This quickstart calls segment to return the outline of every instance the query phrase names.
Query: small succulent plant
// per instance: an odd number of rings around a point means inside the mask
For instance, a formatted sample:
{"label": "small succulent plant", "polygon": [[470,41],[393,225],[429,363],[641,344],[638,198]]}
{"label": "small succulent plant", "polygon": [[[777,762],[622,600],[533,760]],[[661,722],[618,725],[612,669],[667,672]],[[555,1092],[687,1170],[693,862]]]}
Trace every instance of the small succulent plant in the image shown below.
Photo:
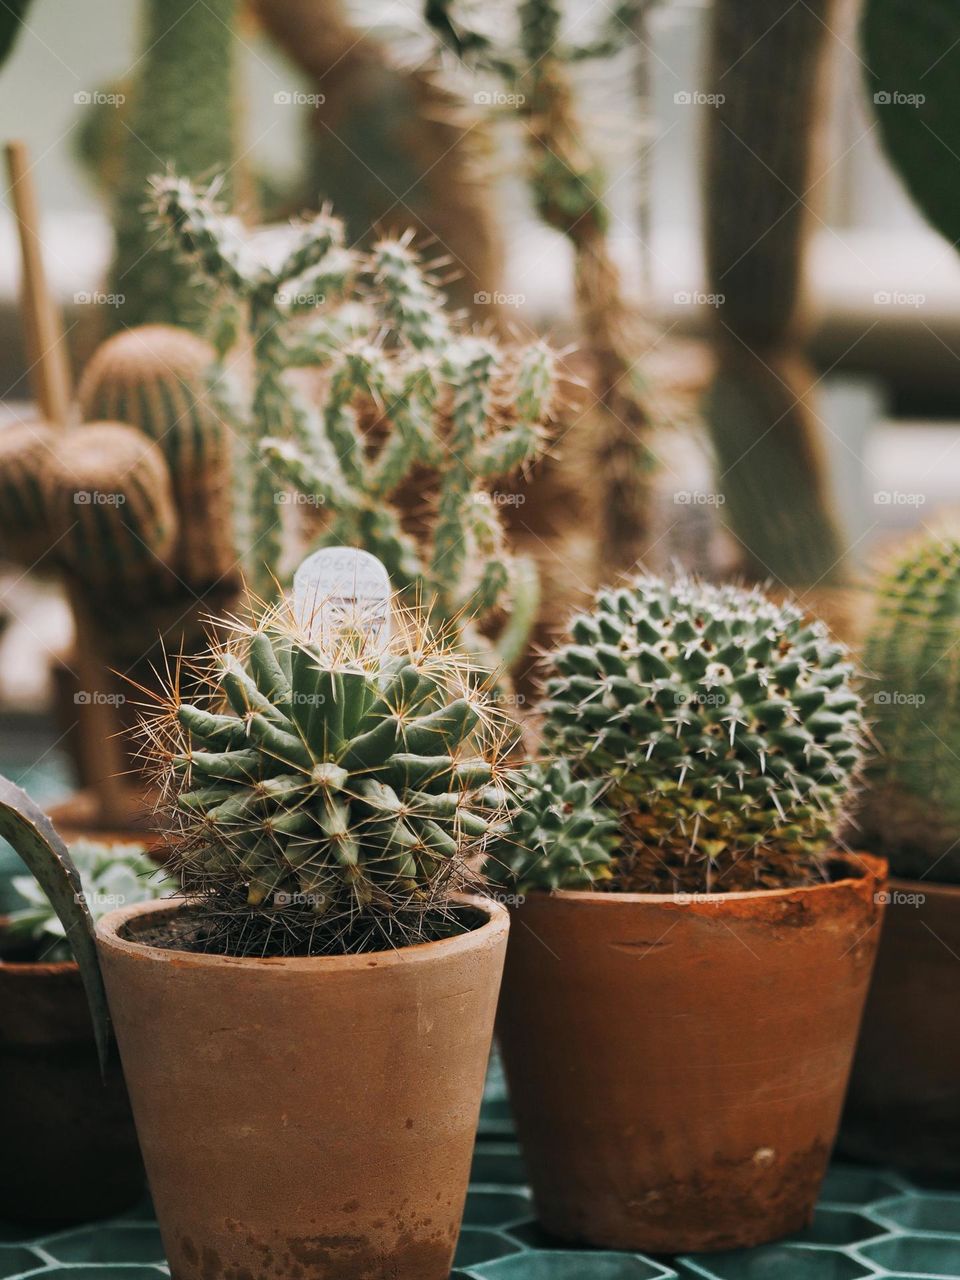
{"label": "small succulent plant", "polygon": [[509,814],[489,846],[484,869],[488,883],[521,895],[537,890],[586,889],[612,877],[612,853],[617,837],[617,822],[610,810],[602,807],[598,798],[603,785],[601,780],[574,779],[567,760],[534,762],[510,775]]}
{"label": "small succulent plant", "polygon": [[949,536],[925,538],[896,563],[878,586],[876,613],[864,645],[864,660],[873,688],[870,712],[877,749],[868,762],[858,808],[859,837],[868,847],[888,858],[894,875],[960,884],[960,785],[958,779],[960,736],[960,539]]}
{"label": "small succulent plant", "polygon": [[618,813],[622,844],[617,860],[617,887],[638,890],[708,889],[718,891],[805,881],[820,876],[862,755],[865,722],[851,664],[821,623],[809,621],[795,604],[776,604],[757,590],[711,585],[684,576],[670,582],[642,575],[626,586],[600,592],[593,612],[574,619],[570,639],[553,654],[544,707],[546,739],[551,748],[572,761],[577,776],[609,778],[605,801]]}
{"label": "small succulent plant", "polygon": [[320,643],[284,603],[267,612],[252,626],[239,623],[199,670],[200,696],[187,704],[174,698],[166,713],[146,724],[150,752],[158,766],[173,843],[173,863],[185,892],[198,896],[209,946],[234,954],[350,952],[428,939],[454,923],[448,900],[468,879],[468,863],[485,845],[503,802],[496,774],[507,735],[466,660],[425,636],[418,619],[408,614],[384,651],[365,634],[348,628]]}
{"label": "small succulent plant", "polygon": [[[84,898],[94,922],[106,913],[119,907],[153,900],[173,891],[175,887],[159,870],[146,854],[144,846],[136,843],[111,845],[92,840],[82,839],[72,842],[69,848],[71,859],[79,874]],[[30,944],[40,950],[45,961],[54,962],[71,960],[72,952],[65,928],[44,890],[32,876],[19,876],[12,879],[13,886],[26,905],[8,915],[4,927],[5,942],[15,944]]]}

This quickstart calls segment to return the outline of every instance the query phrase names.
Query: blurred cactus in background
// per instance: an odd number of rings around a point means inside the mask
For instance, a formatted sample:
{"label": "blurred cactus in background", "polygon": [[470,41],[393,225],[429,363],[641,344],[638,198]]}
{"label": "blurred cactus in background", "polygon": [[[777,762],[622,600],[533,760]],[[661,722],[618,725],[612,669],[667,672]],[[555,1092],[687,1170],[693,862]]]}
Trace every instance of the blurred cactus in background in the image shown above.
{"label": "blurred cactus in background", "polygon": [[926,538],[901,559],[878,584],[875,615],[865,642],[863,659],[875,689],[869,707],[876,744],[859,801],[855,838],[889,859],[892,874],[908,878],[960,884],[960,539],[950,536]]}
{"label": "blurred cactus in background", "polygon": [[507,817],[493,829],[484,864],[484,873],[489,883],[521,895],[534,891],[590,889],[613,877],[612,856],[619,842],[616,818],[599,800],[604,781],[574,778],[568,760],[534,761],[509,775],[507,782]]}
{"label": "blurred cactus in background", "polygon": [[[292,226],[244,234],[210,196],[171,176],[155,181],[157,209],[181,250],[216,289],[221,306],[220,355],[233,348],[242,325],[253,356],[252,392],[238,424],[236,504],[241,520],[236,544],[246,549],[249,581],[257,593],[267,597],[281,568],[283,529],[280,516],[289,489],[302,496],[302,510],[316,514],[321,544],[357,545],[377,555],[406,599],[427,607],[436,625],[456,630],[473,649],[487,648],[473,625],[510,606],[524,633],[533,621],[532,583],[506,551],[497,505],[488,488],[490,482],[537,459],[556,396],[555,357],[543,342],[515,349],[455,331],[444,309],[444,297],[421,268],[406,238],[381,240],[368,256],[345,248],[342,223],[322,213]],[[418,505],[433,511],[420,538],[406,530],[397,493],[419,476]],[[516,626],[504,625],[496,664],[510,661],[525,639]],[[316,405],[290,375],[299,366],[323,377]]]}
{"label": "blurred cactus in background", "polygon": [[496,75],[519,102],[527,132],[528,178],[538,212],[545,223],[567,237],[575,254],[575,288],[583,346],[592,363],[592,387],[600,416],[596,446],[596,469],[601,492],[601,539],[598,559],[604,573],[633,568],[644,552],[650,530],[647,482],[655,463],[651,445],[654,414],[650,397],[638,367],[650,343],[637,314],[625,298],[620,273],[611,253],[604,174],[583,133],[570,75],[572,64],[616,54],[632,43],[648,0],[626,0],[610,11],[596,39],[573,45],[562,32],[562,10],[555,0],[523,0],[517,5],[518,41],[499,41],[471,27],[453,0],[428,0],[424,15],[439,39],[471,69]]}
{"label": "blurred cactus in background", "polygon": [[861,40],[867,88],[886,152],[923,214],[956,249],[960,240],[960,194],[955,159],[960,149],[960,80],[957,75],[960,40],[960,10],[949,0],[865,0],[862,17]]}
{"label": "blurred cactus in background", "polygon": [[117,169],[118,185],[112,193],[116,248],[108,290],[125,301],[113,311],[113,326],[127,328],[145,323],[202,324],[205,313],[204,297],[191,280],[189,270],[161,243],[146,214],[149,176],[168,164],[197,179],[224,173],[232,184],[237,147],[234,95],[236,0],[144,0],[143,54],[135,65],[137,76],[129,88],[131,99],[122,130],[122,163]]}
{"label": "blurred cactus in background", "polygon": [[[307,78],[318,99],[309,112],[306,171],[292,207],[298,210],[329,202],[344,221],[349,243],[366,246],[375,228],[378,236],[410,228],[448,259],[449,293],[454,306],[474,307],[478,294],[490,296],[499,290],[503,251],[501,230],[495,215],[490,180],[494,159],[491,132],[474,104],[439,81],[428,66],[416,64],[360,24],[340,0],[253,0],[253,10],[268,34]],[[491,307],[477,307],[489,318]]]}
{"label": "blurred cactus in background", "polygon": [[742,563],[751,576],[799,589],[842,577],[845,542],[834,512],[813,393],[816,379],[803,353],[805,326],[802,301],[803,259],[815,187],[813,163],[829,100],[824,73],[835,0],[796,4],[789,0],[714,0],[708,90],[718,101],[708,112],[706,175],[708,289],[722,298],[714,328],[716,372],[705,404],[728,525],[739,543]]}

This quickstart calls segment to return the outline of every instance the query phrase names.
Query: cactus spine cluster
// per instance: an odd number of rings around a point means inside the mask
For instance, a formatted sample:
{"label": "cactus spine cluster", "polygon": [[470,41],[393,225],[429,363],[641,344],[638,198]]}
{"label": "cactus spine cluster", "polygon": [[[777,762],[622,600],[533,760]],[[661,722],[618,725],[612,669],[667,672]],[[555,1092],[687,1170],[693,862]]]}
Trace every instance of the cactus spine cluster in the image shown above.
{"label": "cactus spine cluster", "polygon": [[234,66],[237,0],[145,0],[145,27],[143,49],[123,137],[123,162],[114,204],[115,256],[111,271],[110,292],[125,299],[113,314],[116,328],[152,323],[200,324],[206,312],[202,296],[188,270],[158,239],[144,213],[149,175],[169,164],[198,179],[220,172],[232,173],[235,159]]}
{"label": "cactus spine cluster", "polygon": [[189,703],[174,702],[166,716],[147,724],[152,756],[158,763],[171,825],[176,866],[186,892],[200,896],[214,945],[232,951],[355,951],[426,938],[442,919],[449,896],[464,882],[467,858],[481,851],[503,803],[496,775],[504,734],[483,694],[472,687],[469,664],[429,642],[411,618],[385,652],[354,632],[320,644],[281,605],[251,628],[241,627],[200,666],[202,696]]}
{"label": "cactus spine cluster", "polygon": [[[342,224],[323,213],[295,226],[244,236],[210,196],[172,176],[155,181],[158,212],[181,248],[222,297],[221,351],[231,349],[238,323],[246,323],[253,360],[252,394],[241,424],[243,442],[236,463],[241,545],[250,549],[248,576],[257,593],[267,596],[282,554],[281,499],[292,488],[318,517],[320,544],[356,544],[377,555],[408,602],[427,605],[437,625],[461,630],[467,643],[479,648],[477,633],[464,620],[484,621],[507,603],[521,576],[506,551],[498,509],[487,488],[496,478],[532,462],[543,450],[542,428],[552,412],[556,379],[554,354],[542,342],[516,349],[455,331],[443,308],[443,296],[424,274],[406,238],[380,241],[369,256],[344,249]],[[437,493],[429,531],[418,536],[405,525],[401,490],[426,474]],[[318,406],[301,395],[290,372],[304,365],[323,378]]]}
{"label": "cactus spine cluster", "polygon": [[612,855],[617,839],[617,822],[609,809],[603,807],[599,798],[604,782],[573,777],[568,760],[533,762],[510,776],[509,817],[501,824],[488,850],[484,871],[488,882],[520,895],[533,891],[589,889],[613,877]]}
{"label": "cactus spine cluster", "polygon": [[595,39],[574,45],[565,38],[562,10],[555,0],[523,0],[518,4],[519,42],[515,45],[493,39],[469,25],[469,17],[449,0],[428,0],[424,14],[440,40],[470,67],[500,77],[512,95],[521,87],[528,148],[530,186],[540,217],[569,240],[575,254],[575,286],[584,349],[592,356],[598,411],[597,470],[602,491],[600,563],[606,573],[611,569],[632,570],[645,549],[649,532],[646,481],[655,464],[650,442],[654,423],[646,389],[637,372],[638,358],[647,343],[638,319],[625,298],[620,273],[610,251],[604,173],[585,140],[576,109],[569,70],[574,63],[614,55],[632,42],[646,0],[627,0],[614,8]]}
{"label": "cactus spine cluster", "polygon": [[833,27],[834,0],[794,5],[788,0],[717,0],[711,14],[709,89],[719,97],[709,111],[705,176],[707,266],[710,292],[724,300],[715,310],[716,372],[706,398],[706,417],[716,457],[718,485],[725,498],[724,517],[740,545],[740,557],[750,576],[800,589],[841,576],[845,542],[833,507],[814,396],[816,378],[804,355],[805,313],[802,296],[803,262],[813,201],[815,148],[829,99],[822,73]]}
{"label": "cactus spine cluster", "polygon": [[865,642],[864,661],[874,689],[869,711],[877,748],[866,769],[866,784],[860,797],[856,837],[889,859],[892,873],[903,877],[960,884],[960,788],[957,765],[960,748],[960,539],[947,536],[926,538],[898,562],[878,585],[875,616]]}
{"label": "cactus spine cluster", "polygon": [[862,754],[863,714],[850,663],[820,623],[807,621],[797,606],[773,603],[760,592],[681,578],[671,582],[643,575],[629,585],[599,593],[593,612],[574,619],[570,638],[552,656],[544,706],[546,739],[552,749],[573,761],[577,776],[610,779],[605,799],[620,817],[622,844],[617,865],[618,887],[652,891],[682,889],[721,891],[796,882],[818,877]]}

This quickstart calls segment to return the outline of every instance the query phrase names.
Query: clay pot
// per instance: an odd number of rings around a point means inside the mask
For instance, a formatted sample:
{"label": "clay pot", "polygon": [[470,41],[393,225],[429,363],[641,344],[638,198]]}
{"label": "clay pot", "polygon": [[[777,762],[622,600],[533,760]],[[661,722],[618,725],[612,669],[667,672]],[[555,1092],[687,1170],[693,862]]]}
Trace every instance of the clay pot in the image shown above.
{"label": "clay pot", "polygon": [[562,1239],[620,1250],[670,1253],[752,1246],[793,1232],[809,1222],[833,1143],[877,943],[882,906],[876,899],[887,867],[879,858],[836,857],[833,882],[808,888],[707,895],[669,895],[568,892],[530,895],[514,912],[498,1027],[512,1103],[542,1226]]}
{"label": "clay pot", "polygon": [[225,1280],[229,1277],[297,1276],[299,1280],[446,1280],[459,1232],[509,927],[507,909],[487,901],[468,899],[482,923],[470,932],[443,941],[359,956],[277,959],[226,958],[157,948],[136,940],[139,932],[182,904],[140,905],[111,913],[96,926],[101,962],[154,1200],[174,1280]]}
{"label": "clay pot", "polygon": [[73,963],[0,963],[0,1098],[3,1104],[0,1206],[3,1218],[47,1228],[108,1216],[131,1207],[143,1194],[144,1176],[136,1134],[119,1062],[115,1057],[103,1082],[78,967]]}
{"label": "clay pot", "polygon": [[867,1003],[841,1128],[840,1149],[852,1158],[894,1164],[916,1173],[960,1175],[960,897],[960,886],[890,879],[883,934]]}

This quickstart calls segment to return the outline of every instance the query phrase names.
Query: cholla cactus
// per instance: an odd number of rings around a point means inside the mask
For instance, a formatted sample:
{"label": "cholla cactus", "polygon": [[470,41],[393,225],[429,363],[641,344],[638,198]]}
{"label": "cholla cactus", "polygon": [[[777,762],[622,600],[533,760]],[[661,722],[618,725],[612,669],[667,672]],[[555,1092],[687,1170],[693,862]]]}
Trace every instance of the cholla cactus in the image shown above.
{"label": "cholla cactus", "polygon": [[610,778],[607,800],[620,816],[624,846],[617,866],[621,888],[727,890],[815,878],[838,825],[861,754],[864,731],[861,701],[853,686],[853,668],[820,623],[807,621],[795,605],[774,603],[756,590],[642,576],[626,587],[599,593],[594,612],[574,619],[571,640],[554,653],[544,709],[546,738],[557,751],[574,759],[578,775]]}
{"label": "cholla cactus", "polygon": [[[83,897],[94,921],[110,911],[119,907],[153,900],[171,893],[175,887],[149,858],[142,844],[110,844],[84,839],[73,842],[69,847],[70,857],[80,876]],[[45,961],[54,962],[71,960],[72,954],[65,928],[44,890],[32,876],[17,876],[12,882],[14,888],[27,905],[8,915],[4,928],[5,940],[14,945],[28,944],[39,949]]]}
{"label": "cholla cactus", "polygon": [[600,413],[597,447],[597,468],[602,492],[600,563],[603,572],[633,569],[646,548],[650,528],[645,489],[655,461],[650,443],[655,419],[649,393],[638,371],[638,358],[650,344],[624,294],[621,276],[610,249],[604,174],[580,127],[570,71],[574,63],[613,56],[634,43],[651,0],[625,0],[604,13],[604,23],[594,39],[572,42],[558,0],[521,0],[516,6],[516,36],[512,34],[509,16],[496,24],[496,37],[470,25],[471,8],[454,0],[425,0],[425,16],[440,40],[470,68],[500,77],[523,116],[529,161],[528,179],[537,210],[545,223],[568,238],[575,256],[575,287],[584,347],[594,363],[594,387]]}
{"label": "cholla cactus", "polygon": [[[233,345],[239,316],[246,321],[253,358],[253,392],[242,422],[243,443],[237,458],[237,508],[243,524],[237,545],[250,548],[248,575],[255,590],[265,596],[278,570],[282,547],[277,490],[295,489],[322,518],[321,544],[358,544],[379,557],[408,602],[424,602],[437,625],[462,629],[466,618],[483,618],[508,602],[519,578],[506,551],[498,511],[486,487],[496,478],[532,462],[544,448],[542,427],[552,412],[556,379],[554,354],[542,343],[505,351],[490,339],[456,334],[443,308],[443,296],[423,273],[406,239],[381,241],[368,258],[344,248],[342,224],[322,213],[299,225],[245,235],[208,194],[200,194],[186,181],[170,177],[154,181],[160,218],[208,282],[219,289],[223,307],[219,343],[223,353]],[[431,536],[416,538],[403,526],[397,491],[422,467],[437,473],[439,489]],[[323,385],[319,409],[302,398],[289,374],[300,365],[322,374]]]}
{"label": "cholla cactus", "polygon": [[869,847],[889,858],[894,875],[960,884],[960,786],[957,781],[960,745],[960,541],[954,536],[926,538],[901,559],[878,586],[876,615],[865,643],[864,660],[875,686],[870,709],[878,749],[869,761],[857,822]]}
{"label": "cholla cactus", "polygon": [[481,851],[502,802],[496,775],[506,735],[485,695],[475,690],[468,662],[428,641],[412,617],[384,653],[369,639],[346,633],[322,645],[312,639],[285,604],[269,612],[253,628],[236,624],[232,637],[201,666],[199,700],[172,703],[164,717],[146,723],[151,755],[157,764],[173,839],[174,862],[186,892],[200,896],[209,945],[232,953],[354,951],[425,939],[450,926],[449,896],[465,883],[468,859]]}
{"label": "cholla cactus", "polygon": [[612,877],[612,852],[616,843],[617,823],[609,809],[603,808],[599,800],[603,780],[574,779],[566,759],[549,762],[535,762],[512,774],[508,816],[490,846],[484,868],[488,881],[521,895],[535,890],[586,889],[602,883]]}

